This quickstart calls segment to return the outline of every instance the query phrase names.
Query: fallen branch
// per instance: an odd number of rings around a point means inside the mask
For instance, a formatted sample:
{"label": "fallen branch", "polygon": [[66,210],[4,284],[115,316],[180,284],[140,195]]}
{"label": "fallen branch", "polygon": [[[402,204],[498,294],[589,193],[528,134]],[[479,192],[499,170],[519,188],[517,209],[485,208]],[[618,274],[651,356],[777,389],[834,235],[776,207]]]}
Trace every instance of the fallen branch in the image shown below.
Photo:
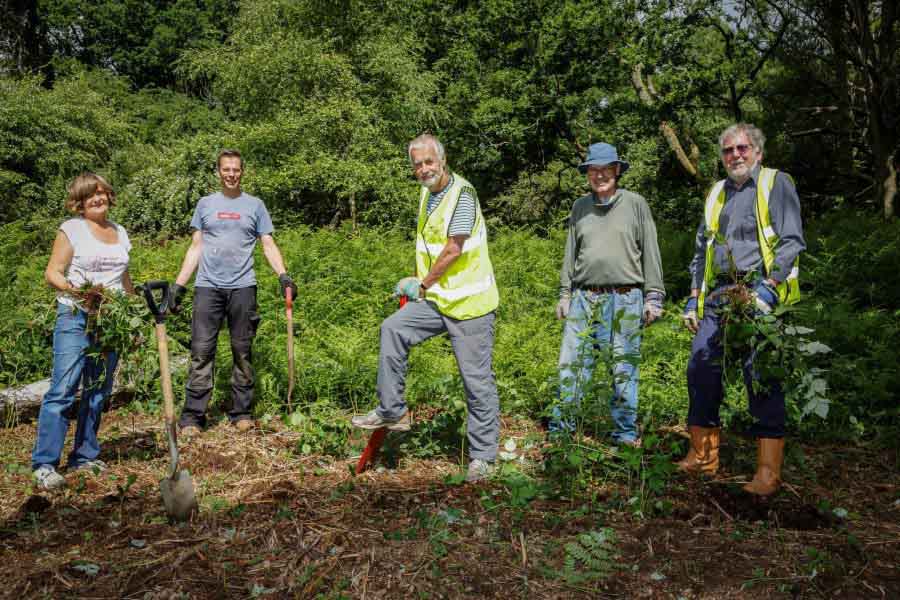
{"label": "fallen branch", "polygon": [[[0,390],[0,426],[13,426],[36,419],[44,396],[49,389],[51,380],[49,378],[32,383]],[[125,405],[133,399],[135,391],[132,387],[122,382],[116,377],[110,397],[110,408],[117,408]],[[187,357],[177,357],[170,362],[173,371],[177,368],[183,368],[187,362]],[[80,387],[76,397],[76,403],[80,401],[81,393]]]}

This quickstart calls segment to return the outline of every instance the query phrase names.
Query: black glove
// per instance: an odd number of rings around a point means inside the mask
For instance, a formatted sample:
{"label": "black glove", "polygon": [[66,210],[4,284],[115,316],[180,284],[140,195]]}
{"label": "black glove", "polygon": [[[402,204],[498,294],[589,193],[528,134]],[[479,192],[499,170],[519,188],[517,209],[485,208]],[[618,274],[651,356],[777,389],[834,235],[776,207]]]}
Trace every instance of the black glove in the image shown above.
{"label": "black glove", "polygon": [[286,291],[289,287],[291,291],[291,296],[292,300],[297,298],[298,292],[297,287],[291,278],[287,273],[282,273],[284,274],[279,275],[279,280],[283,297],[287,297]]}
{"label": "black glove", "polygon": [[179,313],[182,307],[181,303],[184,297],[187,293],[187,288],[177,283],[171,283],[169,289],[170,303],[169,310],[173,313]]}

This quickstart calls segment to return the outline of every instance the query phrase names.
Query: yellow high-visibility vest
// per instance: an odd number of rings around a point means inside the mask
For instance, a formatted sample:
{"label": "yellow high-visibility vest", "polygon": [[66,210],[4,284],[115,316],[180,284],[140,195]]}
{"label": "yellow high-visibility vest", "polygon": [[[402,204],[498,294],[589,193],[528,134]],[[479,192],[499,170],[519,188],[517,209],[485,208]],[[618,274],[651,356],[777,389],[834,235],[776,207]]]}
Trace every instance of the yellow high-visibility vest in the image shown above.
{"label": "yellow high-visibility vest", "polygon": [[421,188],[417,230],[416,259],[417,278],[423,280],[449,239],[448,230],[461,193],[464,189],[476,200],[476,215],[472,233],[463,245],[461,254],[450,266],[438,281],[427,289],[425,299],[435,303],[440,313],[458,320],[464,320],[486,315],[498,307],[499,296],[488,251],[486,227],[474,187],[466,180],[457,174],[453,174],[453,183],[431,215],[427,214],[429,191],[426,187]]}
{"label": "yellow high-visibility vest", "polygon": [[[775,263],[775,251],[779,238],[772,227],[769,209],[769,199],[778,170],[762,167],[757,182],[757,200],[755,206],[758,238],[766,277],[770,277]],[[710,191],[705,201],[706,245],[704,276],[698,300],[698,316],[702,318],[705,298],[713,286],[716,276],[714,265],[714,252],[715,238],[719,228],[719,217],[726,200],[726,196],[724,187],[726,180],[717,181]],[[781,304],[792,304],[800,300],[799,277],[799,256],[787,276],[778,285],[776,290]]]}

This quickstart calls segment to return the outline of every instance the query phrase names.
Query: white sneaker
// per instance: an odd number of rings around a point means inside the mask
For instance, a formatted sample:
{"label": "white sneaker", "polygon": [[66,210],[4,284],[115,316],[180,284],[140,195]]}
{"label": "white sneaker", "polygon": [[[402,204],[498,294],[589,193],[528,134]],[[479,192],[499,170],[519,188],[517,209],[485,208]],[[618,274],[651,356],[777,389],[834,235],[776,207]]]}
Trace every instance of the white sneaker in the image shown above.
{"label": "white sneaker", "polygon": [[68,467],[70,471],[78,471],[85,470],[93,472],[100,472],[104,471],[109,467],[106,463],[98,459],[90,460]]}
{"label": "white sneaker", "polygon": [[62,488],[66,485],[66,481],[64,477],[58,473],[52,465],[42,465],[33,471],[33,476],[37,483],[39,488],[46,490],[54,490]]}
{"label": "white sneaker", "polygon": [[405,412],[399,419],[391,420],[379,416],[376,410],[374,410],[364,415],[359,415],[352,417],[351,422],[352,425],[359,428],[372,430],[384,427],[391,431],[409,431],[411,428],[411,423],[409,411]]}
{"label": "white sneaker", "polygon": [[477,458],[470,461],[466,477],[466,482],[473,483],[488,478],[492,473],[494,468],[494,464]]}

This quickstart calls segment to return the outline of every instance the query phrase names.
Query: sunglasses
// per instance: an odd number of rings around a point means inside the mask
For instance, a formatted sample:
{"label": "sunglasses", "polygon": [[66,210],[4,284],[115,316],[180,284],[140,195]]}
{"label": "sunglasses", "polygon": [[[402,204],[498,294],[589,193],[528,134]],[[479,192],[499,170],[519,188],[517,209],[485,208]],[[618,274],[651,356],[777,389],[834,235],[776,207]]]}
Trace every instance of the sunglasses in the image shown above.
{"label": "sunglasses", "polygon": [[746,156],[749,152],[753,145],[747,144],[738,144],[738,145],[726,147],[721,149],[721,154],[726,157],[733,154],[738,154],[742,156]]}

